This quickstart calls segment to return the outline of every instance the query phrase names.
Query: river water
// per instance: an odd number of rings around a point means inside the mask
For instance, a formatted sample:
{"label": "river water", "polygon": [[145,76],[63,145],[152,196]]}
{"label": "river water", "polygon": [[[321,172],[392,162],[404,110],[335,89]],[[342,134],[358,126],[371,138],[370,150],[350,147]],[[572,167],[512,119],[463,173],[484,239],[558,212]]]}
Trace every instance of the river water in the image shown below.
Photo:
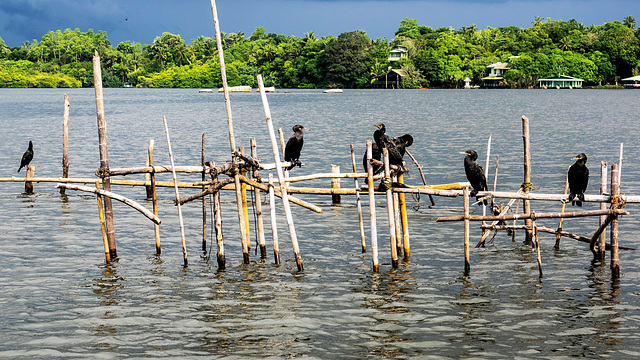
{"label": "river water", "polygon": [[[201,251],[201,203],[184,205],[189,266],[184,268],[173,188],[159,190],[162,256],[155,256],[153,224],[121,203],[114,204],[118,260],[105,265],[95,196],[71,191],[62,197],[52,183],[35,183],[35,195],[23,194],[23,184],[0,182],[0,358],[275,358],[481,358],[558,359],[570,357],[607,358],[640,357],[640,257],[637,251],[620,251],[621,279],[612,282],[608,263],[593,262],[587,244],[564,239],[559,250],[554,250],[555,236],[543,233],[540,237],[544,277],[539,279],[535,253],[519,231],[514,240],[502,231],[484,248],[471,250],[471,275],[463,276],[462,223],[435,223],[437,216],[461,215],[462,199],[435,198],[436,206],[431,208],[427,197],[408,199],[411,240],[411,260],[391,269],[384,198],[377,197],[381,272],[371,273],[371,253],[361,254],[355,199],[344,196],[340,206],[332,206],[328,196],[300,196],[323,207],[323,215],[295,206],[293,212],[305,270],[298,274],[281,204],[277,205],[282,266],[272,264],[270,230],[267,235],[269,259],[261,260],[253,253],[250,265],[243,265],[233,193],[223,193],[223,216],[227,269],[219,272],[214,258]],[[424,166],[429,183],[465,182],[462,151],[475,148],[484,167],[487,139],[492,135],[489,184],[493,184],[495,156],[499,155],[497,190],[515,191],[522,181],[522,114],[530,118],[533,162],[532,181],[538,193],[561,193],[570,159],[582,151],[588,155],[591,179],[587,194],[599,192],[600,161],[618,162],[620,143],[624,143],[622,192],[640,196],[638,130],[639,92],[604,90],[347,90],[342,94],[324,94],[317,90],[292,90],[268,95],[274,123],[289,135],[294,124],[307,126],[302,157],[305,167],[292,169],[292,176],[329,171],[331,163],[348,172],[351,167],[349,144],[356,145],[358,164],[376,123],[385,122],[389,136],[411,133],[416,140],[410,150]],[[169,164],[162,115],[167,117],[176,165],[197,165],[200,160],[201,134],[206,133],[207,160],[228,161],[229,145],[223,96],[190,90],[105,89],[105,102],[111,168],[144,165],[149,139],[155,139],[155,164]],[[36,177],[58,177],[61,173],[63,93],[70,96],[70,177],[92,178],[99,163],[95,104],[93,89],[0,89],[0,177],[24,176],[15,172],[29,140],[34,141]],[[251,136],[257,138],[259,158],[273,163],[263,109],[258,94],[231,94],[237,144],[248,147]],[[620,220],[620,244],[640,249],[640,226],[636,205],[626,206],[632,214]],[[589,237],[597,227],[596,217],[565,220],[565,229]],[[117,187],[113,190],[150,207],[143,188]],[[533,202],[534,211],[559,211],[560,203]],[[421,184],[417,169],[411,164],[406,183]],[[557,220],[539,219],[539,225],[557,228]],[[472,244],[480,235],[479,225],[472,223]],[[329,186],[329,180],[309,182],[308,186]],[[180,175],[179,181],[197,180],[199,176]],[[585,203],[583,210],[597,209],[596,203]],[[157,179],[170,181],[171,176],[163,173]],[[371,234],[366,220],[367,244]]]}

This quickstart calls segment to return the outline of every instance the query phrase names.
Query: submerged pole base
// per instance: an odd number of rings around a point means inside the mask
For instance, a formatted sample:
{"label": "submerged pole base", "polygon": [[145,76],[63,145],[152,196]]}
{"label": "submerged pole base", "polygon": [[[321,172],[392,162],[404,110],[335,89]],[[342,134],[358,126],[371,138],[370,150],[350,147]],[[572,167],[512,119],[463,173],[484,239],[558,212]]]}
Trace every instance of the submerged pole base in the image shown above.
{"label": "submerged pole base", "polygon": [[218,270],[224,270],[226,267],[226,259],[224,255],[218,255],[217,258]]}

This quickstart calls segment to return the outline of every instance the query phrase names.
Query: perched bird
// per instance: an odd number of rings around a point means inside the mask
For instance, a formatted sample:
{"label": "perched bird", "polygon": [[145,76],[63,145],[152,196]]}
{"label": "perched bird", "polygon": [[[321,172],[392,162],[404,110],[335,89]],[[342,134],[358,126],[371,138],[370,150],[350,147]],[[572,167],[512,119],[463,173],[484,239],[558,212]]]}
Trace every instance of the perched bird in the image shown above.
{"label": "perched bird", "polygon": [[[459,153],[466,155],[464,160],[464,164],[466,176],[468,180],[473,188],[469,196],[476,196],[478,191],[487,191],[487,184],[485,174],[482,167],[476,161],[478,157],[476,151],[472,150],[468,150],[464,152]],[[484,199],[484,205],[487,205],[487,201]],[[475,198],[479,201],[479,197]]]}
{"label": "perched bird", "polygon": [[[374,141],[372,145],[372,158],[381,162],[383,143],[383,139],[386,135],[385,136],[386,129],[384,123],[374,125],[378,128],[374,132],[373,137]],[[366,150],[363,156],[363,168],[366,173],[368,168],[367,155]],[[373,174],[375,175],[379,173],[383,170],[383,167],[373,165]]]}
{"label": "perched bird", "polygon": [[299,160],[302,148],[304,143],[303,134],[303,130],[310,130],[300,125],[295,125],[292,129],[294,133],[289,139],[286,144],[284,157],[286,161],[291,162],[291,166],[287,169],[291,170],[295,166],[301,166],[301,162]]}
{"label": "perched bird", "polygon": [[574,164],[569,167],[567,178],[569,184],[570,194],[568,200],[572,201],[572,205],[582,206],[582,201],[584,201],[584,193],[587,187],[589,178],[589,169],[586,167],[587,157],[584,153],[581,153],[571,160],[577,160]]}
{"label": "perched bird", "polygon": [[402,159],[406,152],[406,147],[412,146],[413,142],[413,137],[409,134],[404,134],[404,135],[397,137],[393,139]]}
{"label": "perched bird", "polygon": [[20,166],[17,172],[20,172],[21,169],[26,166],[32,161],[34,153],[33,152],[33,146],[32,141],[29,141],[29,146],[27,150],[25,152],[22,157]]}

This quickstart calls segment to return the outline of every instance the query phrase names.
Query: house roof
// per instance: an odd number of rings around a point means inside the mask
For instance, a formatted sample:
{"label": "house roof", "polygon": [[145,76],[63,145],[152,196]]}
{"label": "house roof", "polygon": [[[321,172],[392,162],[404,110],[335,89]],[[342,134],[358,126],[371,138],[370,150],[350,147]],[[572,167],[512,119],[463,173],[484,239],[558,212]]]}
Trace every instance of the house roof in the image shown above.
{"label": "house roof", "polygon": [[636,76],[630,77],[629,78],[621,79],[621,81],[640,81],[640,75]]}
{"label": "house roof", "polygon": [[391,52],[401,52],[405,53],[408,52],[407,48],[403,46],[399,46],[390,51]]}
{"label": "house roof", "polygon": [[559,76],[552,78],[540,79],[537,81],[557,81],[568,80],[579,81],[583,81],[585,80],[581,79],[566,75],[559,75]]}
{"label": "house roof", "polygon": [[507,70],[512,68],[507,63],[498,62],[487,66],[487,68],[488,68],[502,69]]}

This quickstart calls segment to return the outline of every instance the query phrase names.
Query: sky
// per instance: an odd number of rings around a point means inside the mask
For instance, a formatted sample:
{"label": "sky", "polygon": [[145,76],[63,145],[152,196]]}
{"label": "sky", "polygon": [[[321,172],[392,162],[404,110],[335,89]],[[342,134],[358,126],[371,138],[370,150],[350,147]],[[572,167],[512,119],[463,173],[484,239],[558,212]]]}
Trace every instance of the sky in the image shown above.
{"label": "sky", "polygon": [[[417,20],[418,24],[434,28],[449,27],[456,29],[473,24],[479,29],[513,26],[525,28],[530,27],[535,17],[539,15],[542,19],[565,20],[574,19],[586,25],[597,25],[634,16],[640,26],[640,0],[216,0],[221,31],[229,33],[242,31],[247,38],[261,25],[267,32],[301,37],[310,32],[320,37],[363,29],[371,39],[382,38],[392,39],[402,20],[408,18]],[[181,35],[187,43],[200,36],[213,37],[214,29],[210,0],[0,0],[0,36],[8,46],[19,46],[26,41],[39,40],[50,30],[79,29],[83,32],[104,30],[113,47],[125,40],[150,45],[155,38],[165,32]]]}

